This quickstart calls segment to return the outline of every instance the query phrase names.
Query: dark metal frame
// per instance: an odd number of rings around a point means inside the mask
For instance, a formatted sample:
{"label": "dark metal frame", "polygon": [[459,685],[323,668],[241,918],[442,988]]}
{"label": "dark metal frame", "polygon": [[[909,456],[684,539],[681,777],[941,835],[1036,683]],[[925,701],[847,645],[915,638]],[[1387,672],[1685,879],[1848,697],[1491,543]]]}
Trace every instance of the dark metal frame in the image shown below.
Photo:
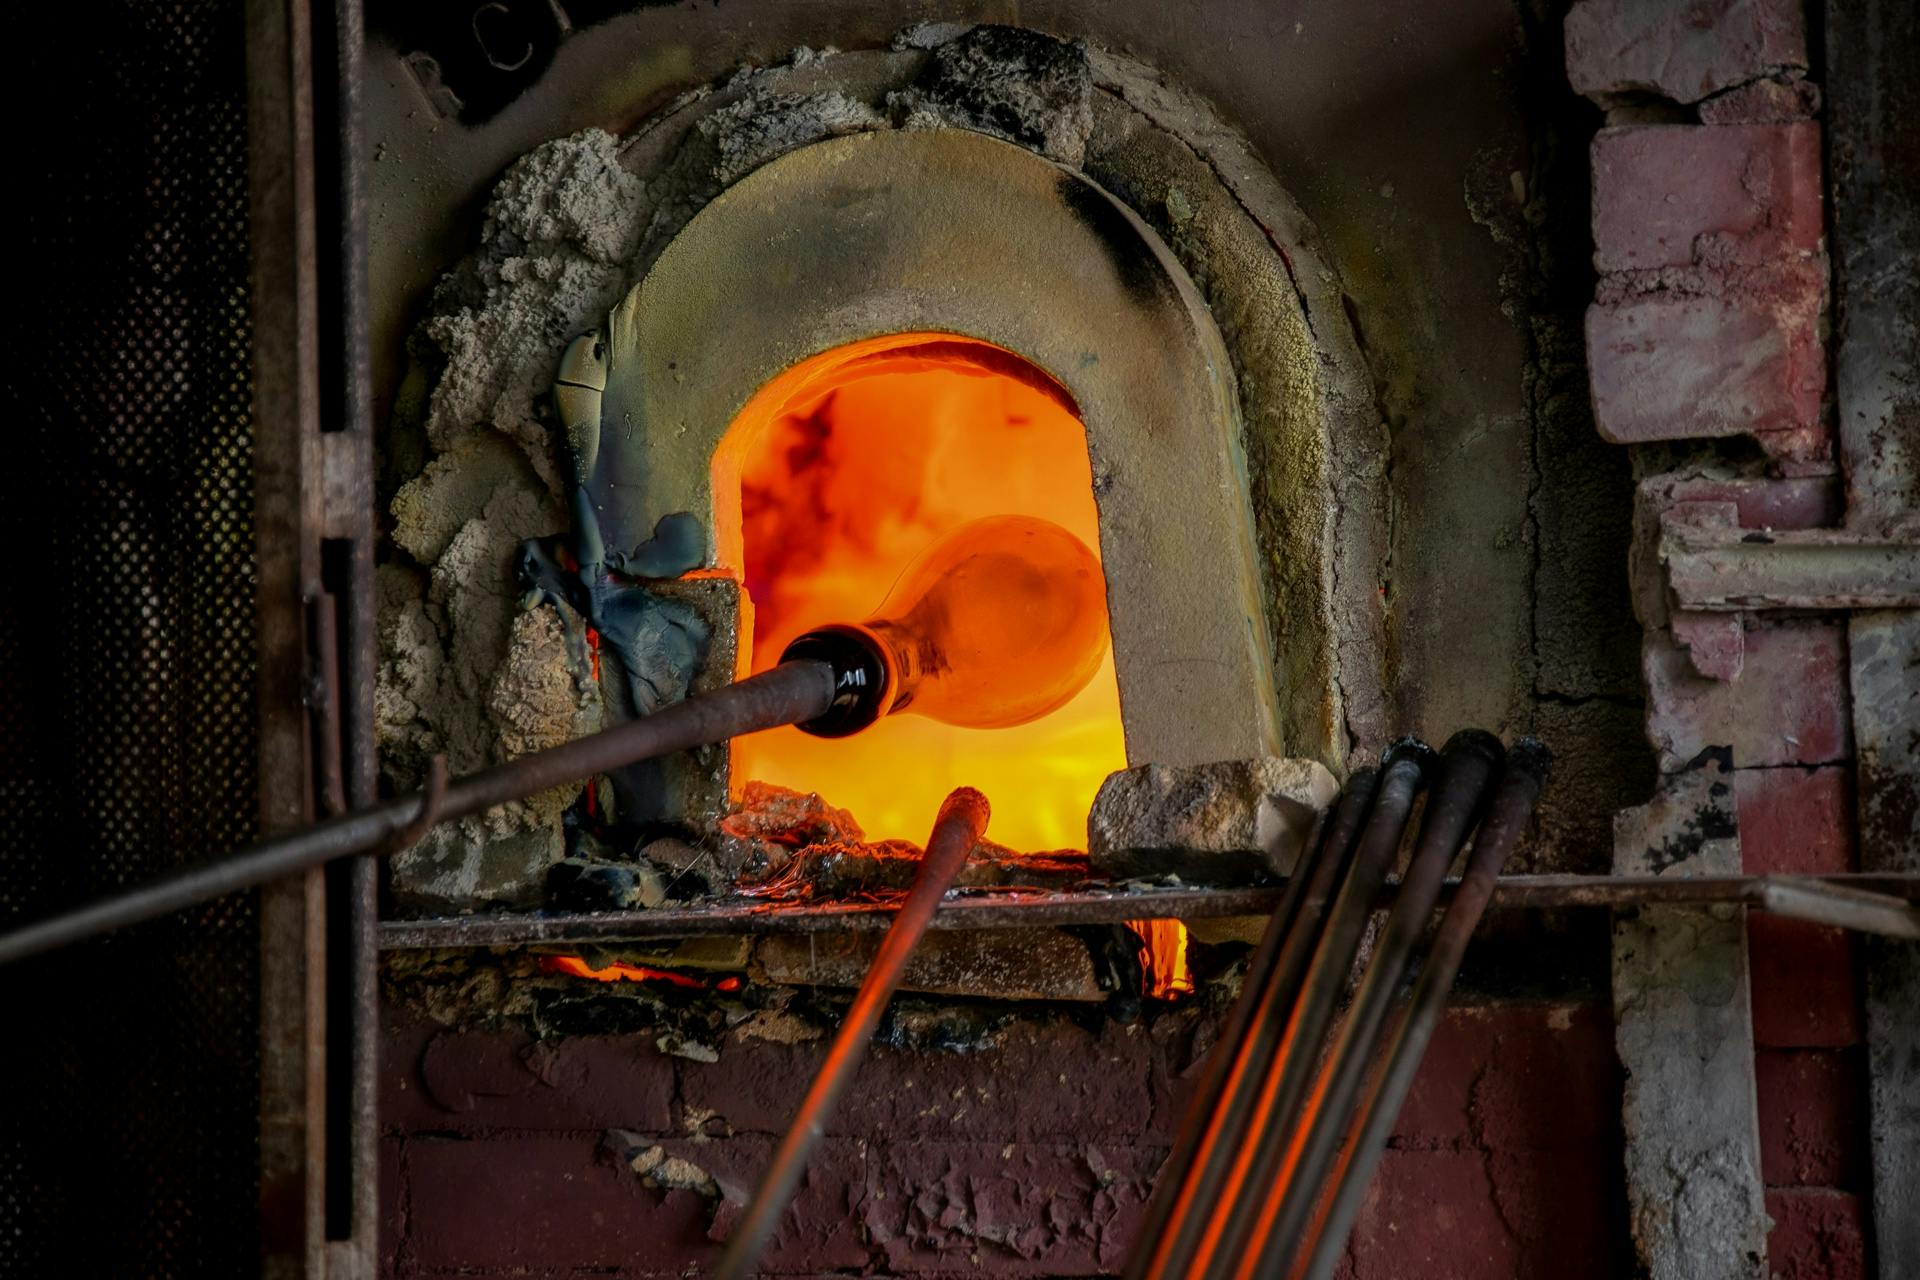
{"label": "dark metal frame", "polygon": [[[372,706],[376,654],[373,625],[373,459],[366,342],[366,206],[359,134],[363,34],[358,0],[315,6],[303,0],[251,0],[246,9],[253,285],[261,817],[264,832],[285,831],[374,802],[377,782]],[[375,1136],[377,868],[359,857],[271,882],[261,890],[262,1254],[268,1270],[312,1276],[374,1276],[378,1210]]]}
{"label": "dark metal frame", "polygon": [[[1920,55],[1920,11],[1908,0],[1828,0],[1824,6],[1824,72],[1833,273],[1835,420],[1847,491],[1846,529],[1869,539],[1902,528],[1910,540],[1920,502],[1920,83],[1911,70]],[[1920,961],[1913,949],[1874,945],[1864,950],[1866,1041],[1873,1175],[1873,1248],[1880,1277],[1920,1275],[1920,1184],[1913,1154],[1920,1146],[1920,1043],[1911,1012],[1920,1004]],[[1911,797],[1920,791],[1920,753],[1912,744],[1920,702],[1908,701],[1904,712],[1881,704],[1870,719],[1882,732],[1868,734],[1869,717],[1856,715],[1860,865],[1880,872],[1920,872],[1920,836],[1914,832]],[[1854,615],[1850,645],[1868,631],[1920,648],[1920,617],[1887,612]],[[1887,698],[1855,666],[1855,704]]]}

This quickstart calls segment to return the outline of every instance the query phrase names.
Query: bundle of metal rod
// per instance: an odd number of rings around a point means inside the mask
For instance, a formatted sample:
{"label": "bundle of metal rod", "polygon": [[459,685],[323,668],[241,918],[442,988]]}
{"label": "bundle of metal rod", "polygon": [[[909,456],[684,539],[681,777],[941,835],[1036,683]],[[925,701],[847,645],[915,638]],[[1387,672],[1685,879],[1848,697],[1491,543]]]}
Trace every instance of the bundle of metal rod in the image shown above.
{"label": "bundle of metal rod", "polygon": [[1246,976],[1235,1023],[1240,1033],[1214,1049],[1223,1062],[1218,1086],[1195,1099],[1182,1126],[1192,1136],[1190,1154],[1176,1146],[1176,1163],[1163,1172],[1145,1232],[1127,1274],[1133,1278],[1182,1276],[1192,1273],[1201,1254],[1213,1251],[1205,1238],[1211,1212],[1244,1177],[1249,1152],[1244,1140],[1273,1109],[1278,1080],[1291,1056],[1299,1073],[1297,1046],[1318,1038],[1312,1023],[1332,1012],[1332,1000],[1304,999],[1318,985],[1326,987],[1327,950],[1357,945],[1369,905],[1384,879],[1432,757],[1425,745],[1409,740],[1392,748],[1377,775],[1356,774],[1308,868],[1290,879],[1303,885],[1293,913],[1277,912]]}
{"label": "bundle of metal rod", "polygon": [[[1413,1011],[1400,1022],[1380,1071],[1367,1073],[1386,1044],[1396,1001],[1427,929],[1449,867],[1464,847],[1502,770],[1505,752],[1491,735],[1468,730],[1451,738],[1435,766],[1406,746],[1389,755],[1377,779],[1356,774],[1306,875],[1308,886],[1282,906],[1250,967],[1245,991],[1161,1181],[1129,1276],[1303,1277],[1329,1247],[1336,1257],[1363,1188],[1494,881],[1536,801],[1547,756],[1535,743],[1517,749],[1459,892],[1426,960]],[[1435,779],[1408,865],[1344,1018],[1335,1019],[1340,998],[1348,990],[1367,926],[1403,840],[1415,792],[1427,772]]]}
{"label": "bundle of metal rod", "polygon": [[803,660],[785,663],[735,684],[673,704],[648,716],[445,783],[443,771],[426,790],[393,798],[265,841],[82,908],[0,935],[0,965],[354,854],[405,847],[436,822],[466,816],[638,761],[768,728],[810,721],[827,713],[840,697],[835,669],[825,663]]}
{"label": "bundle of metal rod", "polygon": [[[1370,1181],[1439,1018],[1469,941],[1493,893],[1496,878],[1530,820],[1551,766],[1551,753],[1534,739],[1523,739],[1509,752],[1505,774],[1475,841],[1460,885],[1436,934],[1405,1012],[1359,1107],[1355,1121],[1318,1198],[1318,1210],[1305,1233],[1289,1251],[1288,1241],[1275,1235],[1256,1275],[1286,1275],[1289,1280],[1327,1280],[1333,1273]],[[1290,1269],[1280,1270],[1288,1252],[1296,1259]]]}
{"label": "bundle of metal rod", "polygon": [[[1294,929],[1313,929],[1322,915],[1336,873],[1371,803],[1378,781],[1378,771],[1364,768],[1352,776],[1331,821],[1320,831],[1311,860],[1288,877],[1284,896],[1274,912],[1249,963],[1242,996],[1234,1006],[1217,1051],[1211,1055],[1201,1083],[1184,1116],[1180,1132],[1162,1169],[1140,1230],[1140,1241],[1162,1241],[1177,1210],[1183,1214],[1192,1199],[1188,1176],[1202,1150],[1212,1150],[1209,1123],[1224,1094],[1239,1087],[1247,1064],[1239,1050],[1245,1045],[1256,1011],[1268,1004],[1267,992],[1279,963],[1281,950]],[[1136,1274],[1143,1274],[1148,1258],[1140,1254]]]}
{"label": "bundle of metal rod", "polygon": [[908,958],[931,922],[936,907],[985,831],[991,812],[985,795],[964,786],[952,792],[943,802],[914,882],[852,1002],[823,1063],[745,1213],[729,1237],[727,1249],[714,1275],[726,1280],[740,1280],[748,1274],[785,1211],[831,1111],[863,1059],[880,1018],[901,983]]}

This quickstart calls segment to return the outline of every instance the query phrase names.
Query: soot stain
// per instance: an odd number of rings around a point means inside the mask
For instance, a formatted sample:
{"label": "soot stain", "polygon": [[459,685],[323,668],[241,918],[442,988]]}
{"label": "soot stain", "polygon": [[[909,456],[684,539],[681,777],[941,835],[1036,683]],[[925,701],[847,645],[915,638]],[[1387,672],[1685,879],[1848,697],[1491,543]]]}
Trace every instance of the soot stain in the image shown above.
{"label": "soot stain", "polygon": [[1092,233],[1101,246],[1129,298],[1137,304],[1145,306],[1165,296],[1169,290],[1168,281],[1139,230],[1113,201],[1075,176],[1063,173],[1059,178],[1059,194],[1075,217]]}

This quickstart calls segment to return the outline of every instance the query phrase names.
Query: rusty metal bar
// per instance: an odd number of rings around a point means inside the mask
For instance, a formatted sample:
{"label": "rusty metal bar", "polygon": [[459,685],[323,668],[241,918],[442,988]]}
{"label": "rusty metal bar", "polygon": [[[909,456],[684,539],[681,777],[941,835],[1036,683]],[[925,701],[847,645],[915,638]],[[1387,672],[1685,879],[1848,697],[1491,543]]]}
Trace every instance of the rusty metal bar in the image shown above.
{"label": "rusty metal bar", "polygon": [[[362,0],[332,0],[326,43],[315,42],[320,54],[330,47],[333,96],[316,132],[316,166],[334,181],[331,192],[322,187],[323,242],[338,249],[324,279],[322,298],[333,359],[322,362],[323,389],[339,397],[322,414],[322,479],[326,539],[322,549],[323,573],[340,604],[342,766],[349,809],[378,802],[379,770],[374,704],[378,659],[375,592],[376,484],[369,322],[368,149],[365,136],[365,30]],[[371,1280],[376,1273],[381,1197],[378,1149],[379,952],[377,934],[380,871],[377,858],[368,854],[329,869],[330,1154],[327,1275],[333,1280]]]}
{"label": "rusty metal bar", "polygon": [[[1507,766],[1485,820],[1475,838],[1465,873],[1421,970],[1408,1009],[1386,1050],[1384,1064],[1358,1108],[1358,1119],[1335,1164],[1323,1211],[1309,1227],[1299,1245],[1299,1263],[1285,1274],[1292,1280],[1329,1280],[1345,1245],[1368,1185],[1440,1017],[1464,953],[1495,888],[1496,878],[1530,820],[1550,767],[1550,755],[1538,743],[1522,739],[1509,754]],[[1259,1274],[1266,1278],[1280,1275],[1272,1249],[1264,1250]],[[1275,1236],[1269,1243],[1287,1244],[1289,1237]]]}
{"label": "rusty metal bar", "polygon": [[[1156,1242],[1164,1238],[1187,1189],[1194,1163],[1201,1158],[1210,1134],[1209,1121],[1224,1101],[1236,1092],[1253,1059],[1250,1032],[1267,1008],[1292,1001],[1284,982],[1276,984],[1275,974],[1287,970],[1282,961],[1287,942],[1318,930],[1338,876],[1357,837],[1378,786],[1378,770],[1367,768],[1354,773],[1318,843],[1306,874],[1290,877],[1283,897],[1248,964],[1242,988],[1216,1052],[1209,1055],[1205,1078],[1187,1107],[1173,1148],[1162,1165],[1136,1240]],[[1146,1249],[1134,1250],[1142,1268],[1149,1261]]]}
{"label": "rusty metal bar", "polygon": [[954,789],[941,806],[916,877],[842,1023],[824,1061],[744,1216],[729,1236],[727,1248],[714,1274],[725,1280],[744,1280],[787,1208],[811,1152],[823,1133],[826,1120],[865,1054],[882,1014],[900,985],[908,959],[931,922],[938,903],[986,830],[991,809],[985,796],[970,787]]}
{"label": "rusty metal bar", "polygon": [[1302,940],[1304,973],[1292,998],[1268,1011],[1276,1033],[1255,1043],[1262,1060],[1249,1066],[1242,1092],[1217,1110],[1210,1124],[1209,1138],[1165,1238],[1155,1243],[1143,1274],[1153,1279],[1198,1274],[1217,1253],[1231,1222],[1224,1215],[1239,1199],[1257,1156],[1259,1138],[1297,1109],[1324,1034],[1333,1017],[1375,901],[1399,852],[1405,827],[1427,770],[1424,753],[1407,752],[1388,762],[1366,826],[1340,881],[1324,925]]}
{"label": "rusty metal bar", "polygon": [[[1352,947],[1328,954],[1328,965],[1311,976],[1302,999],[1303,1035],[1287,1054],[1287,1070],[1269,1084],[1272,1107],[1247,1136],[1244,1176],[1215,1207],[1206,1238],[1212,1247],[1196,1254],[1191,1273],[1245,1277],[1263,1242],[1275,1233],[1293,1234],[1337,1140],[1377,1038],[1447,873],[1470,833],[1506,752],[1497,739],[1483,731],[1466,729],[1446,742],[1402,887],[1348,1009],[1336,1028],[1333,1021],[1340,997],[1348,987],[1362,934],[1356,930]],[[1359,925],[1363,928],[1377,902],[1377,894],[1355,899]],[[1332,1035],[1331,1049],[1323,1054],[1323,1042]]]}
{"label": "rusty metal bar", "polygon": [[1907,608],[1920,607],[1920,537],[1823,529],[1762,533],[1730,527],[1671,524],[1662,530],[1660,552],[1678,608],[1703,611],[1736,611],[1760,609],[1825,610]]}
{"label": "rusty metal bar", "polygon": [[1230,1022],[1209,1062],[1207,1079],[1188,1105],[1176,1145],[1159,1172],[1146,1216],[1135,1238],[1151,1248],[1136,1248],[1128,1277],[1142,1276],[1156,1263],[1161,1247],[1174,1248],[1183,1222],[1190,1220],[1202,1180],[1194,1171],[1214,1165],[1224,1133],[1244,1124],[1244,1110],[1251,1105],[1250,1086],[1272,1055],[1285,1016],[1297,997],[1299,982],[1380,784],[1377,770],[1361,770],[1351,780],[1305,874],[1292,877],[1252,959]]}
{"label": "rusty metal bar", "polygon": [[[823,663],[791,662],[726,687],[665,707],[652,715],[461,778],[448,787],[438,815],[448,819],[475,814],[505,802],[598,775],[630,762],[816,717],[830,705],[834,695],[834,672]],[[196,903],[312,868],[342,856],[379,849],[407,827],[432,797],[411,793],[271,839],[130,891],[0,936],[0,964],[12,961]]]}
{"label": "rusty metal bar", "polygon": [[[316,767],[309,606],[320,590],[319,375],[313,148],[313,63],[309,7],[298,0],[250,0],[244,5],[247,102],[252,407],[259,814],[262,836],[301,830],[315,818]],[[301,865],[306,874],[266,886],[260,894],[260,1249],[264,1266],[285,1275],[324,1275],[326,895],[318,864]],[[208,897],[247,885],[217,887]]]}
{"label": "rusty metal bar", "polygon": [[[379,933],[382,950],[434,949],[535,944],[585,944],[710,935],[884,930],[896,909],[891,902],[854,901],[783,904],[738,900],[711,905],[597,913],[503,913],[381,922]],[[1284,897],[1285,886],[1247,888],[1092,888],[1064,892],[987,891],[943,901],[930,928],[956,930],[1117,923],[1147,916],[1188,920],[1272,915]],[[1767,910],[1762,884],[1840,888],[1902,905],[1920,901],[1920,875],[1847,873],[1836,875],[1674,878],[1653,876],[1517,875],[1496,880],[1493,903],[1507,909],[1622,908],[1675,903],[1745,903]],[[1448,881],[1441,893],[1443,902],[1460,889],[1459,881]],[[1805,906],[1776,896],[1775,903],[1797,913]],[[1384,894],[1397,893],[1398,882],[1388,881]],[[1819,923],[1840,923],[1821,915]]]}

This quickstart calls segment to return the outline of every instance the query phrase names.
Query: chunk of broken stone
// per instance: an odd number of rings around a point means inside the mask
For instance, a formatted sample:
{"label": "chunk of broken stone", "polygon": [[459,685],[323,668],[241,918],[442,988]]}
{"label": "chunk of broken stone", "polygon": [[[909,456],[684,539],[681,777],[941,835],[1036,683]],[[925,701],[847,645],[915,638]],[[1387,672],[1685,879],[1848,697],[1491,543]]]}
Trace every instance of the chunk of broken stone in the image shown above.
{"label": "chunk of broken stone", "polygon": [[688,901],[714,896],[726,888],[730,877],[709,850],[672,837],[663,837],[647,844],[640,851],[641,858],[652,865],[664,880],[666,897],[673,901]]}
{"label": "chunk of broken stone", "polygon": [[481,816],[440,824],[417,844],[392,857],[391,886],[395,903],[402,911],[443,913],[469,911],[481,904],[526,908],[540,905],[549,866],[561,858],[565,842],[557,825],[515,830],[511,823],[525,820],[525,805],[506,805]]}
{"label": "chunk of broken stone", "polygon": [[[876,842],[816,844],[799,850],[782,876],[797,890],[804,888],[816,897],[837,898],[863,894],[903,892],[912,886],[925,856],[920,845],[904,840],[885,840]],[[1082,886],[1090,876],[1086,856],[1075,849],[1022,854],[984,839],[975,846],[952,883],[961,888],[1020,888],[1057,892]]]}
{"label": "chunk of broken stone", "polygon": [[1311,760],[1266,757],[1190,766],[1142,765],[1110,775],[1096,796],[1088,820],[1089,860],[1094,873],[1118,879],[1173,875],[1193,884],[1243,885],[1287,875],[1304,852],[1318,818],[1337,796],[1339,785],[1326,768]]}
{"label": "chunk of broken stone", "polygon": [[625,1163],[651,1187],[688,1190],[708,1198],[718,1198],[726,1190],[714,1175],[684,1156],[669,1152],[664,1146],[644,1135],[629,1130],[615,1129],[606,1131],[601,1145],[608,1154]]}
{"label": "chunk of broken stone", "polygon": [[743,840],[761,841],[797,848],[815,844],[859,842],[864,833],[850,812],[827,803],[819,794],[802,792],[759,781],[746,783],[739,806],[719,823],[722,833]]}
{"label": "chunk of broken stone", "polygon": [[[1085,941],[1062,930],[1034,928],[943,931],[926,933],[907,961],[901,982],[902,991],[1003,1000],[1046,1000],[1097,1002],[1107,999]],[[828,934],[776,934],[765,937],[756,946],[755,959],[768,981],[780,984],[853,988],[861,985],[877,954],[882,934],[843,932]]]}
{"label": "chunk of broken stone", "polygon": [[546,905],[552,910],[588,912],[658,907],[665,899],[665,888],[660,874],[648,863],[614,863],[570,856],[554,864],[548,870],[546,886]]}

